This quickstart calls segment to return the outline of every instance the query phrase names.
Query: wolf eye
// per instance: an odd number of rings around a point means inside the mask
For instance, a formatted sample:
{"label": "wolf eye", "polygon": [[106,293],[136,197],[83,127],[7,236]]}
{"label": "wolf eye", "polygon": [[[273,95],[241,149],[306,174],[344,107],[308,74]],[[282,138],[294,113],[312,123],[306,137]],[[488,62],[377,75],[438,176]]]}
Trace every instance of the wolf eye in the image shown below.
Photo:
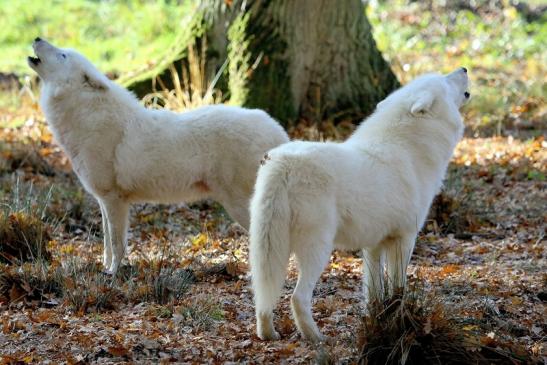
{"label": "wolf eye", "polygon": [[64,54],[61,54],[62,57],[66,59],[67,55],[66,57],[66,54],[62,53]]}

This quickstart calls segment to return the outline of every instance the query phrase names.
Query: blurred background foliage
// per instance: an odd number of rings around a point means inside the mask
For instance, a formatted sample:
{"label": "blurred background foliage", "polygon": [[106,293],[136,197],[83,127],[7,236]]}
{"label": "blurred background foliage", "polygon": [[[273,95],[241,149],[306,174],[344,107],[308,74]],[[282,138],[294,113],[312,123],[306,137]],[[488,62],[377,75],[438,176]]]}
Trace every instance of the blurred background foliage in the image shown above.
{"label": "blurred background foliage", "polygon": [[545,130],[545,97],[547,93],[546,82],[547,45],[546,6],[542,1],[515,2],[482,0],[466,1],[371,1],[367,9],[367,14],[372,24],[377,44],[403,84],[423,72],[441,71],[447,72],[459,66],[464,66],[470,69],[472,99],[466,110],[466,121],[475,134],[502,134],[512,132],[516,129],[531,130],[541,133]]}
{"label": "blurred background foliage", "polygon": [[[503,135],[508,134],[534,136],[543,134],[546,128],[545,96],[547,92],[546,82],[547,45],[546,6],[541,0],[521,2],[505,0],[412,1],[408,0],[368,1],[366,10],[378,46],[402,84],[424,72],[446,72],[463,65],[470,69],[472,99],[465,112],[469,135]],[[31,53],[31,41],[38,35],[64,46],[76,48],[88,57],[111,78],[122,78],[156,63],[177,40],[197,8],[198,2],[190,0],[170,1],[125,0],[121,1],[37,1],[24,0],[14,2],[0,1],[0,17],[3,27],[0,37],[0,72],[4,75],[14,74],[20,80],[32,74],[24,59]],[[11,92],[0,95],[0,110],[13,112],[22,108],[20,94]],[[4,125],[15,116],[11,115],[0,120]],[[195,93],[192,85],[183,85],[190,93]],[[222,98],[210,98],[217,102]]]}
{"label": "blurred background foliage", "polygon": [[0,17],[3,25],[0,34],[0,51],[4,55],[0,60],[0,72],[15,72],[19,74],[31,74],[25,60],[31,50],[30,45],[37,35],[65,47],[75,48],[94,61],[100,69],[111,75],[115,75],[138,68],[160,54],[174,42],[176,35],[184,25],[186,16],[191,13],[192,5],[191,1],[158,1],[136,0],[108,1],[76,0],[66,1],[42,1],[24,0],[20,1],[0,1]]}

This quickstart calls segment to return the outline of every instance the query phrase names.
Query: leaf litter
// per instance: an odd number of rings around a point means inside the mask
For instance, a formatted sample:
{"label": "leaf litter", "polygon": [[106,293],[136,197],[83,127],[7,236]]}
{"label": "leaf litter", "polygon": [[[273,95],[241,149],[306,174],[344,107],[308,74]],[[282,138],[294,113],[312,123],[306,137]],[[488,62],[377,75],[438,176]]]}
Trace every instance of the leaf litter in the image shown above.
{"label": "leaf litter", "polygon": [[[37,277],[29,267],[38,267],[39,263],[3,264],[2,273],[6,288],[0,296],[0,311],[2,360],[5,364],[43,362],[58,363],[180,362],[197,363],[254,362],[306,363],[320,359],[344,363],[358,362],[362,323],[366,313],[361,303],[361,261],[356,253],[335,252],[314,293],[314,316],[330,341],[315,347],[300,340],[290,315],[289,295],[296,281],[295,264],[291,263],[284,294],[276,311],[276,324],[283,338],[276,342],[262,342],[256,336],[247,260],[248,238],[244,230],[230,220],[218,204],[207,201],[189,205],[137,205],[132,212],[129,264],[123,267],[119,278],[99,280],[102,245],[100,231],[95,228],[99,223],[98,207],[92,202],[86,202],[81,232],[69,231],[67,224],[56,230],[47,246],[52,257],[45,270],[50,273],[67,266],[57,279],[64,287],[53,290],[31,277]],[[461,326],[462,333],[478,344],[506,348],[508,343],[531,356],[545,356],[547,277],[547,260],[545,247],[547,143],[542,136],[523,141],[511,138],[495,137],[479,139],[464,139],[457,148],[441,195],[444,200],[434,204],[430,218],[419,237],[409,270],[410,280],[423,282],[425,293],[434,293]],[[4,172],[0,180],[8,192],[15,176],[38,187],[52,186],[72,191],[80,189],[67,161],[59,154],[49,152],[41,157],[55,168],[55,174],[43,176],[43,170],[25,166]],[[188,281],[179,294],[167,290],[163,301],[151,294],[159,285],[149,278],[186,273]],[[65,294],[71,289],[86,293],[85,304],[78,308]],[[58,211],[74,205],[67,193],[50,202]],[[92,277],[86,283],[97,290],[89,293],[81,289],[77,277]],[[425,320],[424,332],[436,327],[436,317]],[[48,152],[56,148],[48,141],[38,141]],[[86,265],[69,267],[75,257]],[[8,136],[15,131],[3,130]]]}

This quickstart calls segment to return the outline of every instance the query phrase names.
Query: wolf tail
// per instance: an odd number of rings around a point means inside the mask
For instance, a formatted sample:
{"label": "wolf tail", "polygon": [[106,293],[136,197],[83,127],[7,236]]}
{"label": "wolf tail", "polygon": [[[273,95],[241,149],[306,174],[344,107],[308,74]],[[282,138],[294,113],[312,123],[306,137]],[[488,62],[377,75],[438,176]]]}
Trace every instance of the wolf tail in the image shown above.
{"label": "wolf tail", "polygon": [[250,205],[251,220],[250,225],[250,260],[253,288],[257,315],[269,313],[273,310],[280,295],[286,275],[286,272],[290,254],[290,239],[289,235],[290,211],[287,184],[288,171],[282,162],[277,160],[268,160],[265,165],[259,171],[255,187],[255,192]]}

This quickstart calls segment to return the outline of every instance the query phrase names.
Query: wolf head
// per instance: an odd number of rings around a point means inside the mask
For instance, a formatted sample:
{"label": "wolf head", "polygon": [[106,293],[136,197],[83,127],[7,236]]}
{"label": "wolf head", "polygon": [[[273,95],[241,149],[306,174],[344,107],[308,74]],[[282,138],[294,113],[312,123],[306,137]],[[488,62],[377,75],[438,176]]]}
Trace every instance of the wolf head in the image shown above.
{"label": "wolf head", "polygon": [[[457,113],[459,108],[469,99],[470,95],[468,91],[468,77],[466,68],[462,67],[447,75],[430,74],[422,76],[414,80],[388,97],[377,105],[377,109],[380,110],[396,103],[399,106],[405,107],[405,111],[418,118],[425,116],[441,116],[447,113]],[[405,100],[402,104],[400,100]]]}
{"label": "wolf head", "polygon": [[43,39],[36,38],[33,44],[34,53],[36,57],[28,57],[28,63],[31,68],[36,71],[46,86],[51,92],[53,97],[58,97],[75,91],[104,92],[109,89],[109,82],[108,78],[95,68],[85,57],[73,50],[57,48]]}

